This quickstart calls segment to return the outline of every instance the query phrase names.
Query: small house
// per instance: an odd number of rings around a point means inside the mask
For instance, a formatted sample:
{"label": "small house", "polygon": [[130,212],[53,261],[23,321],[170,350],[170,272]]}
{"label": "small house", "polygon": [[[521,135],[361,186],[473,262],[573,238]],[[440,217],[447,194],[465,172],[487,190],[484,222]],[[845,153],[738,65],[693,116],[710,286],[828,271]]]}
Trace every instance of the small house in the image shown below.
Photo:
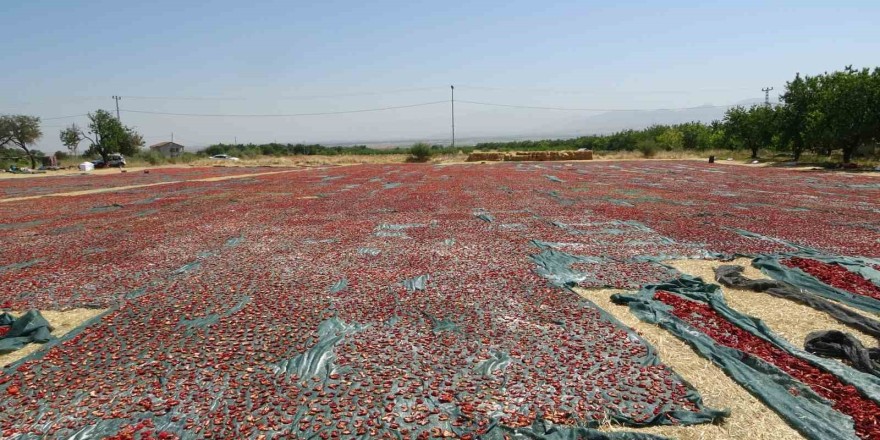
{"label": "small house", "polygon": [[159,153],[164,157],[169,158],[175,158],[181,156],[183,152],[185,147],[172,141],[163,142],[152,145],[149,147],[151,151],[155,151]]}

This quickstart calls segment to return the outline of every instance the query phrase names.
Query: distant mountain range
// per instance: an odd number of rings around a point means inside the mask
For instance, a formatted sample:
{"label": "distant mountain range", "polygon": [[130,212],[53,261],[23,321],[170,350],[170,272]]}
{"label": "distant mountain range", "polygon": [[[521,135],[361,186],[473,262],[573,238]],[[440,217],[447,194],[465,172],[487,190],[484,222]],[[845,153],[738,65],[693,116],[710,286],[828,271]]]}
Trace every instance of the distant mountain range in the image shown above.
{"label": "distant mountain range", "polygon": [[[629,129],[640,129],[657,124],[669,125],[696,121],[707,123],[722,119],[729,106],[718,106],[707,105],[692,108],[677,110],[619,111],[602,113],[587,117],[573,117],[541,126],[527,131],[505,135],[487,134],[456,138],[456,145],[472,145],[483,142],[495,142],[571,138],[588,135],[606,134]],[[418,139],[370,140],[356,141],[322,141],[323,145],[348,147],[358,145],[365,145],[372,148],[388,148],[409,146],[416,142],[426,142],[432,144],[449,145],[449,137],[439,134]],[[749,106],[762,103],[762,99],[750,99],[737,102],[733,105]],[[205,147],[195,147],[198,150]]]}
{"label": "distant mountain range", "polygon": [[[718,106],[707,105],[692,108],[677,110],[626,111],[607,112],[583,118],[582,117],[572,118],[552,124],[547,124],[536,130],[507,135],[499,135],[473,136],[465,138],[458,138],[456,143],[462,145],[472,145],[476,143],[549,139],[570,138],[587,135],[606,134],[629,129],[641,129],[657,124],[669,125],[696,121],[707,123],[722,119],[729,106]],[[391,140],[387,141],[343,142],[328,144],[346,146],[365,144],[371,147],[384,147],[405,146],[420,141],[446,145],[449,141],[448,137],[436,136],[436,138]],[[749,106],[762,103],[762,99],[750,99],[737,102],[733,105]]]}
{"label": "distant mountain range", "polygon": [[[708,105],[680,110],[664,110],[613,112],[609,112],[589,117],[584,120],[577,122],[577,127],[568,127],[570,131],[582,134],[604,134],[629,129],[639,129],[657,124],[670,125],[697,121],[706,123],[723,119],[725,113],[729,106],[715,106]],[[734,105],[749,106],[762,103],[761,99],[751,99],[738,102]]]}

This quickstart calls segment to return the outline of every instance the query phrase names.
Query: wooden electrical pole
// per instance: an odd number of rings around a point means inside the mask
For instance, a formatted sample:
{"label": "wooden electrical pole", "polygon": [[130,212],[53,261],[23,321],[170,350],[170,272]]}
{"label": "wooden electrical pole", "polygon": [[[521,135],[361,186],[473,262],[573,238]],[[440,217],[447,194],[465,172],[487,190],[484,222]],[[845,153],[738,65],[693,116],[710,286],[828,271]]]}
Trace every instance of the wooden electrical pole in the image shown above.
{"label": "wooden electrical pole", "polygon": [[121,96],[117,96],[115,95],[112,97],[115,101],[116,106],[117,120],[119,120],[121,122],[120,116],[119,101],[121,98]]}
{"label": "wooden electrical pole", "polygon": [[454,87],[455,86],[451,85],[451,118],[452,138],[451,147],[454,148],[455,146],[455,124],[454,101]]}

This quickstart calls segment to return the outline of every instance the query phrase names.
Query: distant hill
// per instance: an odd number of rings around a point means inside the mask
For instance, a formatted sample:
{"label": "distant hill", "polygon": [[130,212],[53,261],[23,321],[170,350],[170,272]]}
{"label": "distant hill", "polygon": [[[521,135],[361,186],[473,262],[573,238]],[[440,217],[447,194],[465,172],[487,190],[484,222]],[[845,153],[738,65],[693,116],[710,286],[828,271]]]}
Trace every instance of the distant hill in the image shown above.
{"label": "distant hill", "polygon": [[[586,118],[578,122],[579,127],[567,127],[561,131],[574,131],[584,134],[599,134],[613,132],[628,129],[639,129],[658,124],[670,125],[696,121],[707,123],[723,119],[724,114],[729,107],[719,107],[708,105],[699,107],[679,110],[660,110],[625,112],[608,112]],[[751,99],[738,102],[734,105],[750,106],[764,101],[758,99]]]}
{"label": "distant hill", "polygon": [[[501,135],[490,132],[484,134],[474,133],[469,136],[461,136],[456,139],[456,145],[472,145],[483,142],[497,142],[531,140],[572,138],[585,135],[606,134],[628,129],[640,129],[657,124],[669,125],[697,121],[707,123],[722,119],[728,107],[717,107],[709,105],[679,110],[663,110],[607,112],[585,117],[573,114],[554,120],[544,120],[522,130]],[[389,148],[409,146],[416,142],[425,142],[432,144],[449,145],[450,137],[442,132],[420,138],[374,139],[368,138],[354,141],[348,140],[320,140],[308,141],[330,146],[350,147],[360,145],[365,145],[371,148]],[[737,102],[733,105],[749,106],[762,103],[763,99],[750,99]],[[194,147],[192,151],[198,151],[206,147]]]}

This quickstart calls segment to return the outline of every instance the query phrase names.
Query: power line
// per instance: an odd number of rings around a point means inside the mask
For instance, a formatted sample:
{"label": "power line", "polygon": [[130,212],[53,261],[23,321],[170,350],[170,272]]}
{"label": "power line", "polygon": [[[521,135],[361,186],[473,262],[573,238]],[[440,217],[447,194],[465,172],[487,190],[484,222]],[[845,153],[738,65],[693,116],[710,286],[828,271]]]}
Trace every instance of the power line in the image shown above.
{"label": "power line", "polygon": [[[271,101],[294,100],[305,100],[327,98],[387,95],[432,90],[436,91],[443,90],[446,86],[432,86],[430,87],[417,87],[375,91],[329,94],[278,96],[163,96],[137,95],[125,95],[126,100],[193,101],[239,101],[260,100]],[[58,102],[71,102],[94,101],[106,99],[106,96],[78,96],[46,95],[37,97],[36,100],[18,101],[12,101],[21,104],[38,104],[45,101]]]}
{"label": "power line", "polygon": [[[482,90],[488,91],[511,92],[519,93],[526,92],[530,92],[556,94],[594,94],[601,93],[602,91],[579,89],[563,89],[541,88],[508,88],[502,87],[480,86],[459,85],[459,89]],[[643,91],[637,90],[629,92],[622,92],[614,91],[614,95],[627,94],[639,95],[652,94],[692,94],[696,92],[710,92],[729,91],[750,90],[750,87],[737,87],[735,88],[722,88],[675,90],[645,90]]]}
{"label": "power line", "polygon": [[437,101],[406,105],[377,108],[337,111],[282,114],[225,114],[203,113],[186,113],[151,111],[145,110],[120,109],[121,112],[171,116],[202,117],[242,117],[253,118],[286,117],[315,116],[347,114],[374,112],[428,106],[446,103],[450,103],[452,112],[452,128],[454,137],[454,102],[476,105],[511,108],[544,110],[563,111],[610,112],[637,112],[685,110],[713,108],[731,108],[737,105],[708,105],[689,107],[649,108],[634,108],[630,109],[610,108],[583,108],[536,106],[509,104],[493,103],[477,101],[461,100],[456,101],[454,97],[454,86],[450,86],[452,98],[448,101]]}
{"label": "power line", "polygon": [[[141,114],[193,117],[233,117],[256,118],[287,117],[315,116],[364,113],[437,105],[447,102],[451,103],[453,139],[454,137],[454,86],[450,86],[451,96],[450,101],[437,101],[406,105],[364,109],[336,111],[281,114],[230,114],[166,112],[129,109],[117,109],[117,116],[122,112]],[[485,102],[481,101],[457,100],[460,103],[485,106],[540,110],[596,112],[636,112],[686,110],[712,108],[731,108],[737,105],[708,105],[688,107],[650,108],[632,108],[628,109],[614,108],[588,108],[570,107],[538,106]],[[88,114],[79,114],[46,118],[40,118],[45,121],[75,118],[88,116]],[[772,88],[761,89],[767,96]],[[765,103],[769,103],[769,98],[765,97]],[[113,97],[118,103],[118,96]]]}
{"label": "power line", "polygon": [[573,108],[557,107],[535,106],[504,104],[462,100],[458,100],[459,103],[463,103],[475,105],[491,106],[500,107],[545,110],[568,111],[608,112],[644,112],[651,111],[674,110],[686,110],[708,108],[726,108],[735,107],[735,105],[709,105],[690,107],[668,108],[634,109],[587,108]]}
{"label": "power line", "polygon": [[305,113],[283,114],[208,114],[186,113],[158,112],[153,111],[121,109],[122,112],[144,114],[176,116],[209,117],[287,117],[310,116],[333,115],[384,111],[391,110],[443,104],[449,102],[444,100],[424,103],[378,108],[365,109],[342,111]]}
{"label": "power line", "polygon": [[256,97],[252,96],[244,97],[191,97],[181,96],[177,97],[173,96],[126,96],[127,99],[140,100],[186,100],[201,101],[206,100],[211,101],[215,100],[224,101],[247,100],[303,100],[327,98],[364,96],[372,96],[413,92],[421,91],[438,90],[443,89],[440,85],[430,87],[408,88],[371,92],[360,92],[318,95],[300,95],[286,96]]}
{"label": "power line", "polygon": [[[439,91],[446,86],[428,86],[372,91],[328,94],[278,96],[161,96],[139,95],[126,95],[125,99],[132,100],[202,101],[237,101],[260,100],[303,100],[327,98],[366,96],[373,96],[424,91]],[[525,92],[556,94],[593,94],[602,93],[603,90],[539,88],[509,87],[499,87],[472,85],[458,85],[459,89],[510,92],[520,93]],[[628,92],[615,91],[615,95],[626,94],[640,95],[651,94],[691,94],[697,92],[708,92],[750,90],[750,87],[728,87],[726,88],[714,88],[679,90],[636,90]],[[102,100],[106,96],[56,96],[50,95],[40,98],[43,99],[57,101],[79,101]]]}
{"label": "power line", "polygon": [[41,118],[41,120],[52,120],[67,119],[71,118],[84,117],[89,115],[87,114],[80,114],[76,115],[73,115],[56,117],[46,118]]}

